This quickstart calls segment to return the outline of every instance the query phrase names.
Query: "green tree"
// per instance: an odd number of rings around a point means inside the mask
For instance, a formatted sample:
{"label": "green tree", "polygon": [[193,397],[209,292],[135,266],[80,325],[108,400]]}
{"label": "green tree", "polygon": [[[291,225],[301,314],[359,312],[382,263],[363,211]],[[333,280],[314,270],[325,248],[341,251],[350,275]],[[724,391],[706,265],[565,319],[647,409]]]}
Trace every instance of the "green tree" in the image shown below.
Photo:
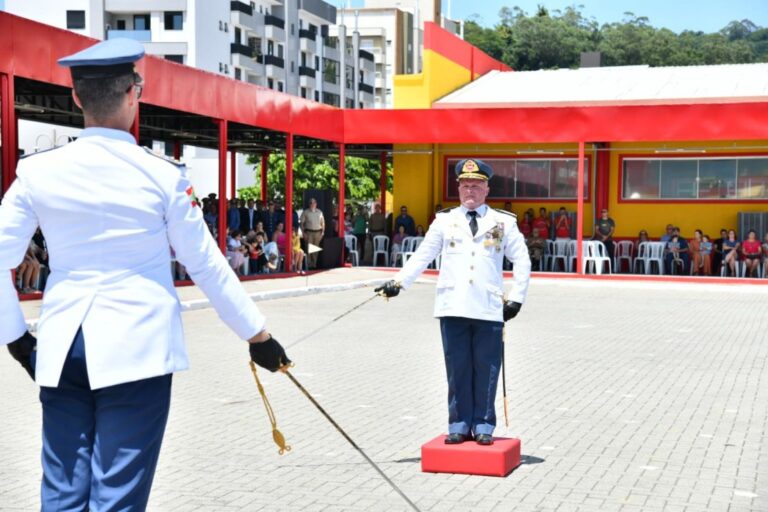
{"label": "green tree", "polygon": [[[321,156],[300,154],[295,156],[293,164],[294,185],[293,189],[294,207],[300,207],[304,191],[310,189],[329,189],[337,191],[339,187],[338,172],[339,155]],[[380,160],[347,156],[345,160],[345,197],[351,201],[371,201],[379,196]],[[285,200],[285,175],[286,163],[285,154],[270,153],[267,177],[269,199]],[[238,189],[238,197],[247,198],[261,198],[260,183],[258,179],[256,186]],[[387,190],[392,191],[392,165],[387,164]],[[254,165],[259,161],[260,157],[250,156],[247,163]]]}

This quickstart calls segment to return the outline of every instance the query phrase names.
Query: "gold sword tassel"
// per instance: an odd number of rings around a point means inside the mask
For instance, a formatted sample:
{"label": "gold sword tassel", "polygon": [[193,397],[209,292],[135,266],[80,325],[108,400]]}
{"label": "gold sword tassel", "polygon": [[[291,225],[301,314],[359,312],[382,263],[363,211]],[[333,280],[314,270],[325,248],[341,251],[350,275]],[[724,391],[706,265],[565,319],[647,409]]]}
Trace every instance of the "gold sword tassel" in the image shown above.
{"label": "gold sword tassel", "polygon": [[250,361],[249,363],[257,385],[258,390],[265,406],[270,423],[271,423],[273,440],[279,448],[279,455],[282,455],[286,452],[291,451],[291,446],[286,444],[285,438],[277,428],[277,424],[275,416],[262,384],[261,383],[258,375],[256,366],[254,362]]}

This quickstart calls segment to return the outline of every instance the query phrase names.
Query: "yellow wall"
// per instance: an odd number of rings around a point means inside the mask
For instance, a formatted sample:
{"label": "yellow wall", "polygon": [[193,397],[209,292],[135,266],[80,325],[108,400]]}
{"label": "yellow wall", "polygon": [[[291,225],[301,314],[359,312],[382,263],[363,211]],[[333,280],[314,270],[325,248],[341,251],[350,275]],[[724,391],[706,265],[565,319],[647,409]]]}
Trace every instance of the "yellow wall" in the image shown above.
{"label": "yellow wall", "polygon": [[[609,202],[610,215],[616,222],[616,236],[621,237],[635,238],[641,229],[647,230],[651,238],[657,238],[664,234],[665,228],[668,223],[679,226],[683,235],[688,238],[692,237],[694,229],[702,229],[705,233],[717,239],[720,228],[737,229],[737,212],[768,212],[768,204],[757,202],[675,202],[637,203],[625,202],[619,203],[620,179],[619,159],[622,154],[643,155],[652,158],[662,158],[670,154],[654,152],[660,149],[688,148],[705,149],[709,155],[725,153],[731,154],[763,152],[768,154],[768,140],[764,141],[730,141],[671,143],[658,142],[648,143],[611,143]],[[706,153],[699,154],[691,153],[691,158],[708,157]]]}
{"label": "yellow wall", "polygon": [[423,55],[423,73],[411,75],[395,75],[394,80],[394,108],[400,109],[425,108],[430,108],[433,102],[442,97],[470,82],[470,71],[456,63],[431,50],[425,49]]}

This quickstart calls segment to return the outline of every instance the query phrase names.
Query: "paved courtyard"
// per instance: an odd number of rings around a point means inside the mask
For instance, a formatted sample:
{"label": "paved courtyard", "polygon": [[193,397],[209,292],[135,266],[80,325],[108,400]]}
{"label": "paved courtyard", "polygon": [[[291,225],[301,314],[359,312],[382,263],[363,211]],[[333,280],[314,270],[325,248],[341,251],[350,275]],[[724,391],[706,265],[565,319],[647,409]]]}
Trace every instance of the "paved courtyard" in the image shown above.
{"label": "paved courtyard", "polygon": [[[420,473],[420,445],[446,430],[445,383],[438,324],[431,316],[434,285],[424,281],[390,302],[378,298],[331,322],[372,296],[369,288],[259,302],[274,335],[285,345],[296,366],[293,373],[358,444],[423,511],[768,511],[768,288],[761,286],[598,281],[535,278],[521,315],[507,325],[507,385],[510,398],[510,427],[505,429],[499,392],[497,435],[521,438],[524,463],[506,478]],[[192,370],[175,375],[172,409],[149,507],[151,511],[314,511],[409,511],[407,505],[317,411],[285,376],[261,372],[280,427],[293,451],[280,457],[249,367],[246,346],[225,328],[211,309],[184,313]],[[36,387],[8,355],[0,355],[0,511],[38,509],[40,416]],[[310,279],[330,282],[342,272]],[[367,272],[364,278],[389,276],[385,273]],[[246,285],[251,292],[263,286],[258,282]],[[268,287],[290,286],[273,280]]]}

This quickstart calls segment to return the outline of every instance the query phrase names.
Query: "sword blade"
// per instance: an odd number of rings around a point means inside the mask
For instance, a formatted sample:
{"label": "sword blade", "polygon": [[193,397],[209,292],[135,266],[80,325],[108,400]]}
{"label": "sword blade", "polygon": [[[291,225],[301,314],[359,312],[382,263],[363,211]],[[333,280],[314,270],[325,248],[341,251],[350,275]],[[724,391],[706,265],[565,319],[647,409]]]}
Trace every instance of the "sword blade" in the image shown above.
{"label": "sword blade", "polygon": [[419,509],[403,492],[379,467],[354,441],[338,424],[325,410],[316,400],[300,383],[291,373],[289,370],[285,369],[283,371],[296,386],[319,411],[335,428],[362,456],[387,482],[409,505],[414,510],[419,512]]}

